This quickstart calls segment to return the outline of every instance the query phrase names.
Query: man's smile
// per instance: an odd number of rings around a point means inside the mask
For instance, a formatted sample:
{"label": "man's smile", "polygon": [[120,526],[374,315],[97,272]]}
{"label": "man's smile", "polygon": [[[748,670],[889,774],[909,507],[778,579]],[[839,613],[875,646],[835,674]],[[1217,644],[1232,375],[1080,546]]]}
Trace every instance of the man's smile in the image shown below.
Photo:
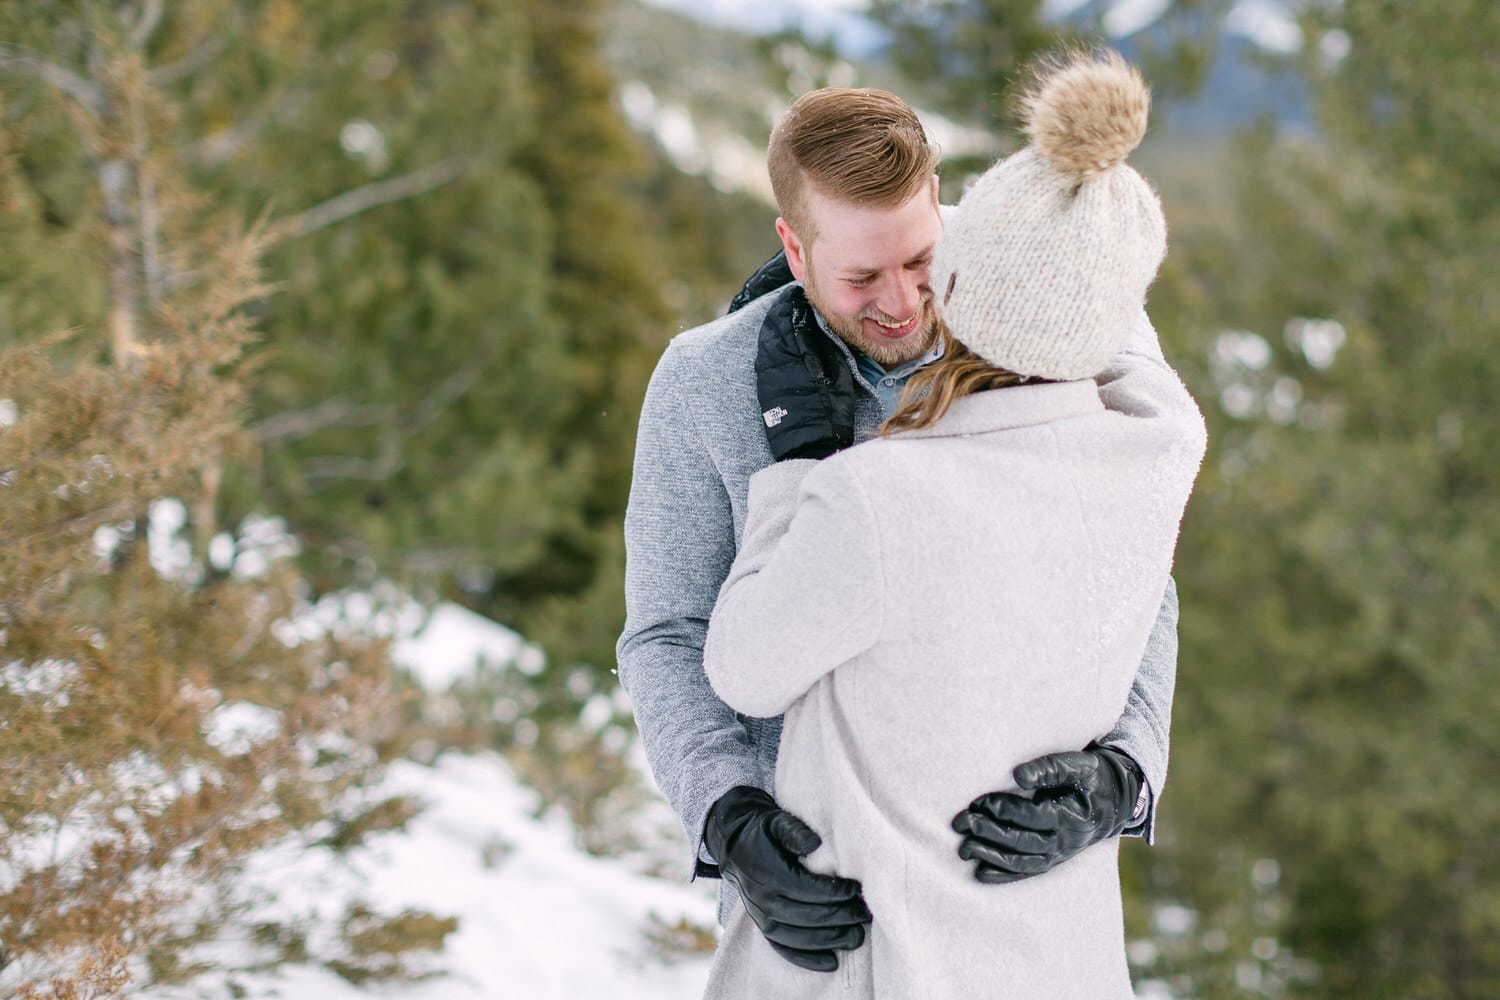
{"label": "man's smile", "polygon": [[863,318],[866,323],[870,324],[875,334],[888,339],[900,339],[914,332],[923,314],[920,310],[904,321],[886,321],[867,316]]}

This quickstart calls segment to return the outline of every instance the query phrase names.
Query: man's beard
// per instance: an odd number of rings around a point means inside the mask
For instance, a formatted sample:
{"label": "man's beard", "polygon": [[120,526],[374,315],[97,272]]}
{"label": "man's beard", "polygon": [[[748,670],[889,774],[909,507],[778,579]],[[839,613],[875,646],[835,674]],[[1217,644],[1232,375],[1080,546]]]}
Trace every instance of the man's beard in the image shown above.
{"label": "man's beard", "polygon": [[865,318],[892,323],[901,318],[888,316],[877,310],[866,309],[856,316],[852,317],[838,313],[826,307],[817,293],[814,277],[809,273],[805,288],[808,299],[833,332],[851,347],[863,353],[882,367],[889,370],[921,356],[931,349],[937,338],[938,326],[936,313],[930,295],[924,296],[921,306],[922,315],[914,332],[896,342],[866,333],[862,325]]}

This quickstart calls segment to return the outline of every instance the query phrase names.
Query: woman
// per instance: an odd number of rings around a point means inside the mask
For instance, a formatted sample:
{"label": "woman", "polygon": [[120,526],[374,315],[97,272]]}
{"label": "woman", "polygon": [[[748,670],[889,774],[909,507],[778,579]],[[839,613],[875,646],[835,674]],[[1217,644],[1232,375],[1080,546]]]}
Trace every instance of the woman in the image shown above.
{"label": "woman", "polygon": [[858,879],[874,917],[868,941],[830,975],[802,970],[777,957],[740,908],[726,928],[707,991],[713,997],[1130,998],[1114,840],[1104,841],[1044,875],[1005,886],[979,884],[957,854],[958,835],[944,823],[953,803],[990,791],[998,766],[1084,745],[1119,718],[1161,601],[1182,513],[1205,446],[1202,416],[1163,358],[1141,307],[1165,251],[1165,224],[1154,192],[1123,160],[1143,136],[1150,97],[1136,72],[1112,56],[1065,58],[1043,72],[1027,104],[1029,146],[988,170],[949,216],[931,274],[945,324],[946,356],[917,376],[882,437],[823,461],[784,461],[753,476],[744,538],[710,623],[704,666],[719,697],[746,716],[785,715],[775,792],[778,802],[824,836],[808,867]]}

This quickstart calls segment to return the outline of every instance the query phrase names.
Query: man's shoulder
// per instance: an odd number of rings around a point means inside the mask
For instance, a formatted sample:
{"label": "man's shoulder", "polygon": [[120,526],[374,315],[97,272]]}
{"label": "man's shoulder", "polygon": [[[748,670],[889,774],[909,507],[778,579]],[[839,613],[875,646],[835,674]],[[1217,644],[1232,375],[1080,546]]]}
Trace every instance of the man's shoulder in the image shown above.
{"label": "man's shoulder", "polygon": [[753,376],[753,366],[758,334],[768,311],[784,291],[779,290],[762,296],[734,312],[681,332],[671,339],[658,365],[658,372],[667,371],[690,377],[741,380]]}
{"label": "man's shoulder", "polygon": [[772,462],[762,427],[756,382],[755,359],[759,331],[777,296],[772,292],[735,312],[680,333],[669,342],[654,371],[643,414],[643,425],[648,421],[691,425],[732,492],[742,491],[750,474]]}

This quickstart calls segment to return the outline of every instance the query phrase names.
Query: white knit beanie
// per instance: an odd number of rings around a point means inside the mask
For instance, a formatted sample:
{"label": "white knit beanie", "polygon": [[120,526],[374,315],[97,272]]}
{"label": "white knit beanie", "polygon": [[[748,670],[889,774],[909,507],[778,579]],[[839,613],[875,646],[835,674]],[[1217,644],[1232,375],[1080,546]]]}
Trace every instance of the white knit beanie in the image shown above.
{"label": "white knit beanie", "polygon": [[1063,55],[1043,65],[1022,109],[1029,145],[991,167],[948,214],[932,268],[931,284],[949,330],[957,339],[991,364],[1023,375],[1059,379],[1087,378],[1103,370],[1124,344],[1166,250],[1166,227],[1159,200],[1149,184],[1123,161],[1145,135],[1150,93],[1139,73],[1114,52]]}

